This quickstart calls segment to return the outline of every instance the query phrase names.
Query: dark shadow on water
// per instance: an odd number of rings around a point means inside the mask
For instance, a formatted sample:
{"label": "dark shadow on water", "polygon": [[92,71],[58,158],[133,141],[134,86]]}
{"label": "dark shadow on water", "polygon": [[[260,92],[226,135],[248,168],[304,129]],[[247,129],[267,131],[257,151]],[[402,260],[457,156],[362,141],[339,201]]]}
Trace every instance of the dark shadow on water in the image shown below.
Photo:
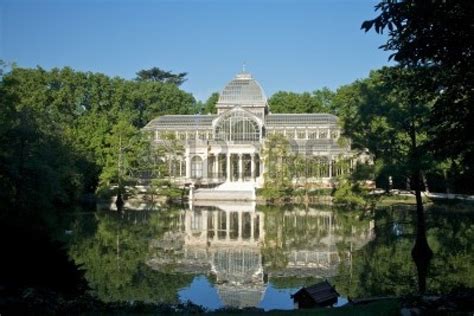
{"label": "dark shadow on water", "polygon": [[39,288],[59,292],[67,296],[73,296],[81,294],[87,289],[87,284],[83,276],[83,272],[71,261],[63,244],[57,241],[53,241],[44,230],[26,226],[10,226],[3,222],[0,226],[0,249],[2,249],[2,260],[0,260],[0,285],[3,292],[13,294],[18,293],[27,288]]}

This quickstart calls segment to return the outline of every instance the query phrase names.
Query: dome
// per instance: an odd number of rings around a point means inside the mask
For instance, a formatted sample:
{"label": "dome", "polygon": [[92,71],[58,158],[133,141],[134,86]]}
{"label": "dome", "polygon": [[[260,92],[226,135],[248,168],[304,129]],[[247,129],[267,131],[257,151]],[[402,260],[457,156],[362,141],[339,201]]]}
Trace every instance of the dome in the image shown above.
{"label": "dome", "polygon": [[254,105],[264,106],[268,103],[264,92],[261,86],[256,80],[252,78],[251,73],[243,72],[236,75],[234,79],[228,83],[221,93],[217,105],[249,105],[256,106]]}

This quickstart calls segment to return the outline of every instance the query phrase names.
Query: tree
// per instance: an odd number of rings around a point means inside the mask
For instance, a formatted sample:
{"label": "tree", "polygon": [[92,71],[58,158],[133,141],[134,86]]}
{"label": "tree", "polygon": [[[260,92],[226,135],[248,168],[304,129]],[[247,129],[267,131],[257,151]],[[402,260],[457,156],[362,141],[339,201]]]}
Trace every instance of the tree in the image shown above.
{"label": "tree", "polygon": [[184,78],[188,75],[186,72],[180,73],[175,74],[170,71],[164,71],[157,67],[153,67],[151,68],[138,71],[136,79],[138,81],[148,81],[166,83],[170,83],[179,86],[188,79]]}
{"label": "tree", "polygon": [[117,186],[117,207],[120,208],[121,200],[127,184],[134,184],[137,180],[137,170],[142,168],[139,164],[140,159],[145,147],[150,146],[150,143],[143,133],[134,127],[128,120],[126,113],[122,115],[113,127],[110,133],[106,135],[105,149],[106,155],[105,163],[100,175],[100,185],[101,189],[108,189],[113,186]]}
{"label": "tree", "polygon": [[[410,260],[410,248],[412,248],[412,233],[416,228],[414,219],[416,215],[404,208],[394,206],[389,208],[381,209],[377,212],[375,222],[376,238],[358,251],[353,253],[353,259],[350,265],[340,265],[339,270],[339,277],[335,279],[335,285],[341,294],[354,298],[388,295],[403,295],[416,294],[416,271],[414,265],[407,264]],[[434,205],[428,207],[431,215],[427,220],[428,227],[427,237],[437,253],[431,264],[427,287],[431,294],[445,294],[460,288],[472,288],[474,284],[474,267],[471,263],[474,255],[472,240],[472,214],[464,212],[460,209],[459,204],[441,207]]]}
{"label": "tree", "polygon": [[138,127],[143,127],[150,121],[158,116],[169,114],[192,114],[196,112],[196,101],[192,95],[180,89],[175,85],[152,81],[141,81],[137,82],[129,82],[126,84],[130,85],[129,94],[132,110],[137,113],[137,119],[133,124]]}
{"label": "tree", "polygon": [[299,93],[280,91],[272,95],[268,102],[271,111],[275,113],[326,113],[332,111],[332,100],[334,93],[327,88],[323,88],[323,89],[315,91],[311,93],[307,92]]}
{"label": "tree", "polygon": [[344,117],[343,121],[348,125],[347,132],[352,133],[351,138],[355,139],[358,144],[368,148],[375,154],[375,158],[381,162],[380,173],[386,175],[395,174],[410,180],[411,187],[415,192],[417,208],[417,235],[413,253],[429,260],[433,254],[426,240],[426,230],[424,216],[424,209],[421,195],[422,185],[422,172],[432,167],[433,161],[428,147],[429,133],[428,121],[434,98],[432,92],[432,87],[435,83],[426,79],[431,77],[431,69],[426,67],[407,68],[399,67],[386,67],[381,70],[371,74],[369,80],[357,83],[355,95],[360,98],[354,105],[344,108],[343,113],[351,113],[349,117]]}
{"label": "tree", "polygon": [[453,162],[453,166],[464,166],[453,170],[460,174],[461,181],[459,187],[469,187],[471,180],[474,175],[474,136],[470,131],[474,115],[473,101],[474,97],[474,26],[471,19],[474,14],[474,3],[468,0],[454,1],[430,1],[407,0],[403,1],[382,1],[375,7],[380,14],[373,19],[364,22],[361,27],[366,31],[373,29],[379,34],[388,29],[388,40],[381,48],[393,52],[391,57],[405,67],[426,66],[433,70],[432,76],[436,83],[432,92],[437,95],[429,119],[432,137],[430,144],[435,153],[443,158],[450,158]]}
{"label": "tree", "polygon": [[219,93],[218,92],[214,92],[206,101],[201,107],[201,113],[204,114],[216,114],[217,112],[216,105],[218,101],[219,97]]}
{"label": "tree", "polygon": [[44,225],[47,221],[52,222],[56,220],[55,212],[60,211],[54,206],[63,206],[74,202],[79,198],[84,190],[84,175],[82,171],[88,169],[90,165],[86,158],[74,147],[68,135],[67,125],[70,121],[69,107],[64,109],[64,115],[59,115],[56,105],[49,102],[49,96],[42,87],[50,80],[44,71],[25,71],[14,69],[3,75],[0,85],[0,117],[2,122],[0,129],[0,163],[1,195],[0,202],[6,211],[4,215],[23,217],[29,217],[32,222],[36,220]]}
{"label": "tree", "polygon": [[270,199],[277,199],[288,195],[287,191],[291,189],[292,180],[290,170],[290,144],[287,138],[282,135],[276,134],[268,136],[265,142],[262,155],[264,160],[265,168],[264,176],[265,182],[263,190],[263,195]]}
{"label": "tree", "polygon": [[0,59],[0,78],[2,77],[4,73],[7,68],[8,65],[4,60]]}
{"label": "tree", "polygon": [[165,212],[146,213],[148,217],[143,220],[143,215],[136,212],[128,213],[124,215],[115,213],[99,213],[96,217],[87,219],[83,218],[74,229],[69,252],[75,262],[84,268],[87,281],[100,300],[107,302],[130,301],[173,303],[179,302],[178,291],[191,283],[194,275],[152,270],[146,263],[151,257],[151,241],[158,239],[166,232],[176,227],[177,217],[176,210],[170,209]]}
{"label": "tree", "polygon": [[158,144],[147,147],[146,153],[141,155],[146,161],[140,164],[145,167],[151,178],[149,189],[152,202],[155,195],[156,194],[164,196],[169,200],[180,197],[184,192],[175,184],[169,179],[174,176],[179,169],[179,163],[178,159],[184,157],[184,147],[181,141],[179,141],[175,134],[170,132],[162,135],[162,141]]}
{"label": "tree", "polygon": [[[417,207],[417,232],[415,245],[413,249],[414,255],[418,255],[426,258],[431,258],[432,253],[426,239],[426,232],[423,203],[421,195],[422,181],[422,172],[426,166],[426,161],[428,157],[426,144],[427,136],[427,120],[433,101],[433,96],[430,92],[434,83],[429,81],[430,75],[430,69],[423,67],[412,67],[407,69],[399,68],[394,68],[395,72],[391,74],[390,79],[394,86],[394,93],[397,100],[405,101],[400,109],[395,114],[398,119],[399,124],[397,128],[404,130],[408,137],[408,169],[410,173],[411,184],[415,192]],[[423,291],[423,285],[420,285]]]}
{"label": "tree", "polygon": [[[16,112],[33,117],[36,131],[60,140],[72,152],[76,153],[81,159],[75,161],[80,164],[78,174],[82,176],[84,188],[87,192],[95,192],[99,181],[99,176],[107,161],[109,136],[119,120],[124,119],[136,128],[140,128],[158,115],[171,114],[190,114],[195,112],[195,100],[192,95],[179,89],[176,85],[149,81],[135,81],[113,78],[97,73],[75,71],[69,67],[57,68],[47,71],[39,67],[34,69],[24,68],[14,66],[10,71],[3,73],[2,80],[3,101],[8,101],[8,106],[3,107],[5,117],[2,122],[16,122],[12,116]],[[6,131],[10,124],[3,124],[2,128]]]}
{"label": "tree", "polygon": [[[429,67],[432,72],[430,76],[416,78],[418,83],[424,80],[428,82],[425,86],[431,86],[434,103],[429,119],[434,137],[430,146],[446,157],[454,158],[459,157],[466,166],[466,170],[471,174],[474,164],[474,139],[470,130],[474,116],[472,104],[474,99],[474,74],[473,70],[474,36],[474,27],[472,20],[474,5],[471,1],[430,1],[406,0],[404,1],[383,1],[375,7],[381,12],[376,18],[363,22],[361,28],[367,31],[373,28],[379,33],[389,29],[389,37],[383,49],[394,52],[391,56],[403,67],[414,69],[421,67]],[[426,241],[426,235],[423,230],[424,222],[421,200],[417,193],[417,212],[418,216],[417,239],[412,253],[419,271],[421,281],[426,273],[431,253]],[[416,189],[419,185],[418,162],[414,166],[412,178]],[[418,159],[421,151],[417,150],[413,152],[413,159]],[[411,143],[416,142],[416,136],[410,135]],[[420,291],[424,291],[424,284],[420,283]],[[432,85],[429,82],[434,78],[436,84]]]}

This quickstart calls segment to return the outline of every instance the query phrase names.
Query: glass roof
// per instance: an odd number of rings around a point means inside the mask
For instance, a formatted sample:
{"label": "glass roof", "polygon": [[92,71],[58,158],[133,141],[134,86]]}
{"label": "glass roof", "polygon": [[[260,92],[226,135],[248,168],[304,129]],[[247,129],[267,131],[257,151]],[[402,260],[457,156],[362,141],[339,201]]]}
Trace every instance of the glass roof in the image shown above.
{"label": "glass roof", "polygon": [[218,116],[216,115],[164,115],[156,118],[146,125],[144,129],[146,130],[155,129],[183,128],[189,129],[200,128],[212,128],[212,120]]}
{"label": "glass roof", "polygon": [[218,105],[260,105],[265,106],[267,103],[267,99],[262,88],[258,82],[254,79],[252,77],[250,73],[243,72],[236,75],[236,76],[230,83],[229,82],[221,93],[218,101]]}
{"label": "glass roof", "polygon": [[[317,125],[326,124],[337,124],[337,117],[330,114],[317,113],[313,114],[268,114],[265,118],[264,124],[267,128],[278,127],[317,127]],[[216,115],[165,115],[156,118],[146,125],[144,129],[146,130],[155,129],[168,129],[172,128],[187,129],[193,129],[197,128],[204,129],[208,129],[212,128],[212,121],[219,116]]]}
{"label": "glass roof", "polygon": [[270,114],[266,116],[265,121],[265,125],[268,127],[278,127],[293,126],[302,127],[314,125],[319,124],[337,124],[337,117],[331,114],[321,113],[315,113],[311,114]]}

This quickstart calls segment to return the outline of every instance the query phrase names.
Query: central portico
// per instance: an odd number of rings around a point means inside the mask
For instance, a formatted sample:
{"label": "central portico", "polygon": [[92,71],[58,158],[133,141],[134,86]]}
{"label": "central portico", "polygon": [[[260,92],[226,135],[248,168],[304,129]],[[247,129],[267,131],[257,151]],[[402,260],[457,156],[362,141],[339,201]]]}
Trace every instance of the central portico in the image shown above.
{"label": "central portico", "polygon": [[262,168],[263,162],[260,155],[264,131],[264,118],[268,111],[267,99],[260,85],[254,80],[250,74],[244,72],[237,75],[223,90],[216,105],[218,115],[213,117],[211,124],[212,132],[212,139],[205,142],[198,141],[190,143],[185,152],[187,170],[186,179],[199,179],[203,182],[208,183],[235,182],[258,182],[263,172]]}
{"label": "central portico", "polygon": [[212,123],[212,127],[214,136],[212,141],[192,141],[186,146],[185,153],[187,170],[186,179],[200,179],[206,182],[220,182],[227,181],[231,182],[240,181],[256,181],[258,177],[262,174],[261,166],[263,165],[260,154],[262,138],[262,124],[261,120],[251,113],[238,107],[228,111],[225,115],[215,118]]}

